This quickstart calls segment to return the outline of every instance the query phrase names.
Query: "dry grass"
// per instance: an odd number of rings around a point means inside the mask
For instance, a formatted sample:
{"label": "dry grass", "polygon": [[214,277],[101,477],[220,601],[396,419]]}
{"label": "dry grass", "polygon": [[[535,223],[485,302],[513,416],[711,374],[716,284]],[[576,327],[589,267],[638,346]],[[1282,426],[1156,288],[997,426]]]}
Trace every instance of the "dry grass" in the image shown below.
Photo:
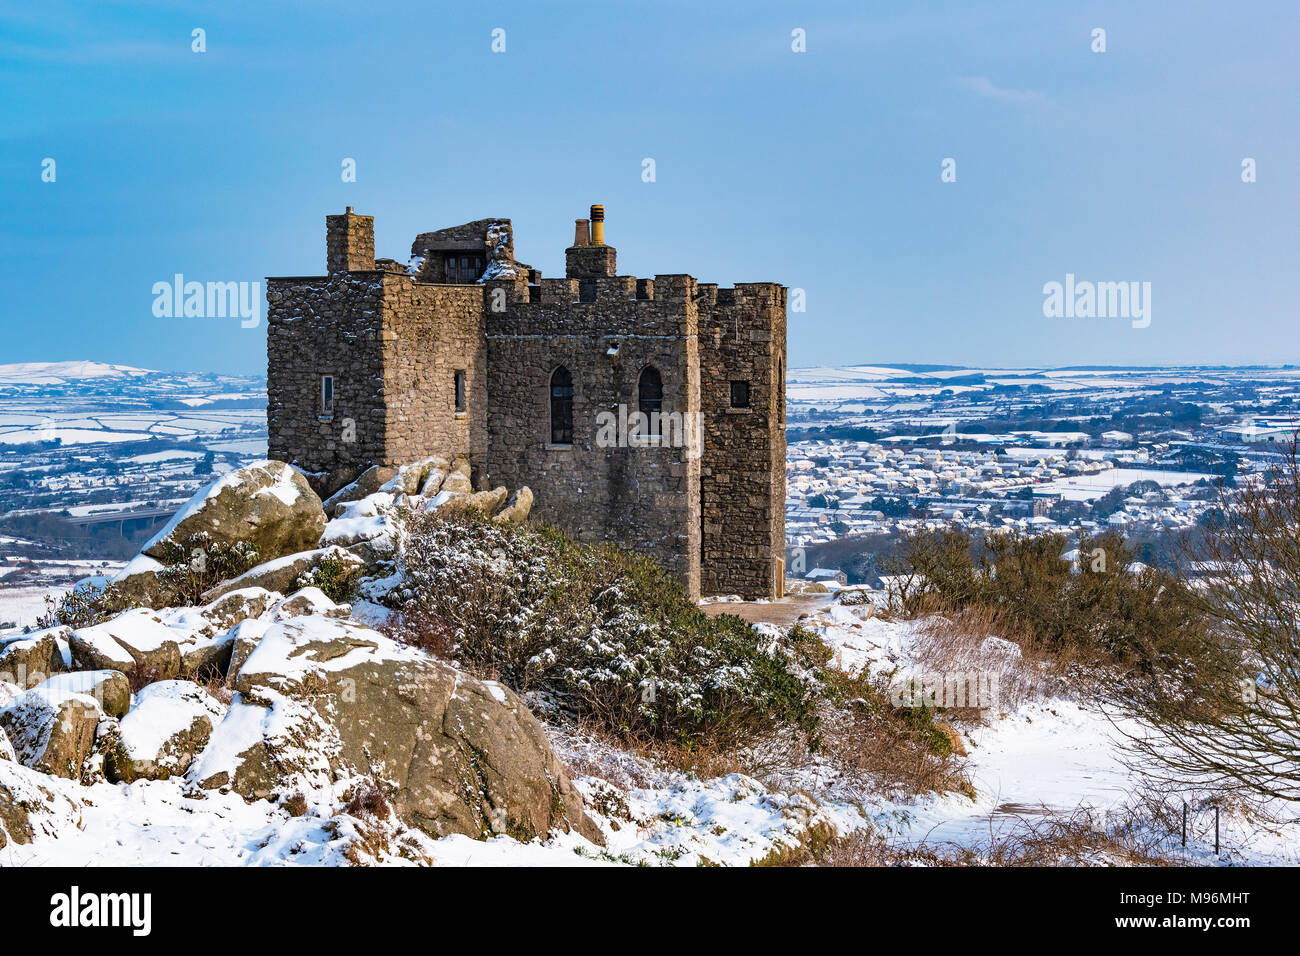
{"label": "dry grass", "polygon": [[662,786],[673,772],[707,779],[738,772],[760,777],[762,768],[746,757],[746,751],[730,751],[703,745],[688,746],[652,741],[623,739],[603,729],[600,725],[588,721],[576,724],[548,725],[548,734],[570,776],[598,778],[622,790]]}
{"label": "dry grass", "polygon": [[853,793],[881,793],[893,799],[906,799],[932,792],[975,794],[966,776],[959,733],[930,711],[896,708],[889,699],[886,679],[854,675],[832,669],[827,672],[834,690],[820,706],[817,739],[785,728],[752,738],[741,748],[626,740],[589,722],[576,726],[566,720],[548,724],[548,733],[570,775],[601,780],[622,791],[665,786],[678,773],[706,780],[740,772],[776,790],[805,790],[818,799],[853,799]]}
{"label": "dry grass", "polygon": [[828,765],[838,774],[841,784],[851,782],[855,789],[885,794],[894,799],[904,799],[930,792],[958,792],[973,795],[973,790],[965,775],[965,761],[954,752],[951,728],[933,720],[933,712],[892,706],[885,678],[838,674],[848,705],[838,708],[827,707],[822,714],[821,750]]}
{"label": "dry grass", "polygon": [[235,690],[227,685],[225,677],[218,673],[214,673],[207,676],[206,680],[200,682],[207,693],[224,705],[229,706],[233,701],[236,695]]}
{"label": "dry grass", "polygon": [[854,791],[885,793],[900,800],[931,792],[974,793],[965,775],[965,761],[956,755],[942,756],[938,737],[948,738],[947,728],[901,714],[886,701],[879,686],[856,685],[859,695],[847,708],[824,707],[817,746],[813,748],[803,734],[778,731],[736,749],[625,741],[590,725],[577,729],[548,726],[549,734],[570,776],[600,779],[623,791],[664,786],[675,773],[706,780],[741,772],[774,789],[822,790],[809,781],[828,778],[841,796]]}
{"label": "dry grass", "polygon": [[[455,653],[455,633],[451,624],[446,618],[413,604],[388,618],[378,626],[381,632],[400,643],[420,649],[440,660],[451,661]],[[481,674],[486,679],[499,679],[499,673]]]}
{"label": "dry grass", "polygon": [[[1198,857],[1181,846],[1182,801],[1156,788],[1138,787],[1123,804],[1104,813],[1083,805],[1065,813],[1046,807],[1002,807],[988,818],[987,837],[966,843],[890,840],[874,832],[858,831],[835,840],[801,863],[825,866],[898,866],[913,865],[958,867],[1105,866],[1148,866],[1157,867],[1198,865]],[[1203,801],[1193,806],[1188,821],[1188,840],[1195,846],[1210,847],[1214,838],[1212,802]],[[1239,852],[1242,848],[1229,842],[1225,833],[1224,852]],[[1220,804],[1226,812],[1244,812],[1245,807]]]}
{"label": "dry grass", "polygon": [[282,805],[291,817],[299,817],[305,815],[308,811],[308,804],[305,795],[300,792],[297,792],[283,799]]}
{"label": "dry grass", "polygon": [[376,787],[372,785],[361,785],[354,792],[343,806],[343,812],[358,818],[372,818],[385,821],[390,815],[391,810],[388,802],[383,793]]}
{"label": "dry grass", "polygon": [[1071,866],[1173,866],[1186,864],[1172,853],[1169,839],[1139,813],[1125,813],[1102,822],[1085,807],[1071,813],[1021,817],[1012,827],[996,828],[991,818],[989,837],[973,844],[890,842],[873,833],[857,832],[832,842],[814,857],[803,862],[821,866],[851,867],[880,866],[998,867]]}
{"label": "dry grass", "polygon": [[[1027,702],[1068,694],[1079,679],[1084,662],[1071,650],[1053,651],[1044,647],[1027,634],[1010,632],[995,622],[989,609],[973,608],[958,613],[932,616],[919,622],[918,638],[912,650],[916,658],[927,670],[940,673],[976,671],[996,677],[1000,712],[1010,712]],[[992,651],[984,645],[990,636],[1015,644],[1020,654]],[[949,715],[961,719],[978,719],[980,715],[973,713],[958,713]]]}

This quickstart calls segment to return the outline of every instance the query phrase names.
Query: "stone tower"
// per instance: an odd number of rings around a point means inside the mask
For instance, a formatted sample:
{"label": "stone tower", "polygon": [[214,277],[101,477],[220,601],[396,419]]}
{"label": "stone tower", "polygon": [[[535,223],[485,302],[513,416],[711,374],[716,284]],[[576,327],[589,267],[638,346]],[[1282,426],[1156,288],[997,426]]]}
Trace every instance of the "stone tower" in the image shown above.
{"label": "stone tower", "polygon": [[373,218],[347,213],[327,217],[327,276],[268,278],[268,418],[271,456],[299,465],[322,493],[330,493],[373,464],[395,464],[431,454],[466,454],[479,487],[529,485],[536,495],[533,517],[556,524],[579,541],[609,541],[649,555],[680,577],[692,594],[738,593],[748,598],[780,596],[783,583],[785,468],[784,387],[786,288],[771,282],[720,288],[685,275],[618,276],[616,249],[605,242],[605,209],[598,205],[576,223],[564,278],[548,279],[515,259],[511,220],[490,218],[417,236],[408,265],[373,257]]}

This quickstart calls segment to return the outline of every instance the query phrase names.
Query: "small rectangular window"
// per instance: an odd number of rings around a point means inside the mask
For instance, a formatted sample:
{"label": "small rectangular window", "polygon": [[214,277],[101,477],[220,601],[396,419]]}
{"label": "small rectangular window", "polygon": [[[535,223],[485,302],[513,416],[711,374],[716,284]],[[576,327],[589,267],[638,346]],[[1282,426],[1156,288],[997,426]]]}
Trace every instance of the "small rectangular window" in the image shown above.
{"label": "small rectangular window", "polygon": [[749,381],[732,381],[730,384],[730,404],[732,408],[750,408],[750,385]]}
{"label": "small rectangular window", "polygon": [[466,399],[466,374],[465,370],[455,370],[454,376],[455,411],[458,413],[465,412],[467,408]]}
{"label": "small rectangular window", "polygon": [[562,365],[552,373],[550,391],[550,444],[555,445],[570,445],[573,441],[573,406],[574,388],[571,373]]}
{"label": "small rectangular window", "polygon": [[332,417],[334,413],[334,377],[327,375],[322,377],[321,382],[321,415],[324,417]]}

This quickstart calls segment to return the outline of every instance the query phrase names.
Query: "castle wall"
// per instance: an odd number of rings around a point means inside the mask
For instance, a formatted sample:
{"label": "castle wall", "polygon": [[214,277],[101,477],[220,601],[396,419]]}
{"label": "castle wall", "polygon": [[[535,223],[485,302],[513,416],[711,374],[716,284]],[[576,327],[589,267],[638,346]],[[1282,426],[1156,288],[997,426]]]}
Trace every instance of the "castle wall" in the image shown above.
{"label": "castle wall", "polygon": [[[701,472],[701,500],[703,527],[701,586],[704,594],[739,594],[747,598],[774,596],[785,545],[784,509],[785,489],[784,371],[786,332],[786,290],[775,283],[738,284],[734,290],[702,285],[699,312],[702,404],[706,437]],[[731,382],[749,382],[749,409],[732,408]]]}
{"label": "castle wall", "polygon": [[[642,280],[618,276],[584,283],[568,279],[545,280],[531,291],[522,283],[488,282],[486,324],[488,367],[487,467],[491,484],[529,485],[536,495],[533,516],[561,527],[581,542],[613,542],[651,556],[684,581],[692,594],[699,594],[699,460],[687,447],[644,447],[626,439],[620,448],[617,428],[600,432],[599,412],[610,412],[616,419],[621,405],[629,418],[638,408],[638,377],[647,364],[657,367],[663,380],[663,411],[684,414],[692,422],[700,409],[694,280],[684,276]],[[573,383],[573,445],[550,445],[550,383],[552,374],[561,364],[571,372]],[[490,307],[494,288],[506,291],[505,311],[494,313]]]}
{"label": "castle wall", "polygon": [[[407,462],[431,455],[469,455],[476,478],[483,470],[482,450],[486,448],[487,376],[483,313],[484,291],[480,285],[419,285],[403,274],[390,274],[383,281],[382,321],[383,377],[386,401],[384,415],[386,442],[382,460],[390,464]],[[466,411],[458,413],[455,408],[455,371],[465,371]]]}
{"label": "castle wall", "polygon": [[[322,278],[268,279],[268,408],[269,454],[320,476],[312,483],[326,493],[338,489],[372,464],[396,464],[431,455],[467,454],[478,471],[482,468],[481,450],[486,447],[486,360],[483,342],[483,288],[463,285],[416,285],[404,272],[350,272]],[[334,376],[334,416],[321,414],[321,377]],[[466,412],[455,411],[455,371],[466,371]]]}
{"label": "castle wall", "polygon": [[[269,457],[296,465],[312,475],[318,490],[344,485],[387,452],[382,388],[384,382],[381,320],[382,274],[375,272],[343,272],[326,277],[267,278],[268,421]],[[335,394],[332,418],[321,414],[321,377],[333,375]]]}

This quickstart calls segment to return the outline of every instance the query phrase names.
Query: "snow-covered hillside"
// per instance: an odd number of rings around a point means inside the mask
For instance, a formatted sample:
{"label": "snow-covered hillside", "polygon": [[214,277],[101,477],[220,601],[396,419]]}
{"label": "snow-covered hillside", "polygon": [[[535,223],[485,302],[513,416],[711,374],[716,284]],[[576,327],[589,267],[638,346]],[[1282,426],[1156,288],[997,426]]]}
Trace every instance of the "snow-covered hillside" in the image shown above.
{"label": "snow-covered hillside", "polygon": [[81,382],[120,379],[140,378],[159,373],[130,366],[116,365],[90,361],[64,361],[60,362],[43,362],[0,364],[0,387],[23,385],[67,385]]}
{"label": "snow-covered hillside", "polygon": [[[420,845],[422,855],[436,865],[747,865],[795,850],[819,827],[843,834],[869,834],[904,851],[918,849],[987,851],[991,842],[1004,841],[1054,820],[1087,817],[1101,831],[1119,821],[1130,822],[1141,779],[1122,759],[1115,729],[1096,705],[1066,697],[1049,696],[1024,702],[984,724],[962,728],[975,799],[956,793],[897,799],[826,776],[818,761],[777,768],[765,781],[738,773],[702,779],[555,726],[550,734],[606,839],[603,848],[573,833],[525,844],[502,835],[481,842],[457,834],[437,840],[392,827]],[[36,834],[30,845],[9,844],[0,853],[4,865],[347,865],[362,822],[343,810],[343,785],[317,792],[306,812],[294,816],[281,804],[196,789],[186,778],[84,786],[0,761],[0,784],[43,793]],[[898,670],[923,669],[917,623],[883,620],[870,607],[832,603],[802,623],[824,639],[843,666]],[[1147,838],[1165,846],[1172,858],[1201,863],[1295,864],[1300,861],[1300,835],[1295,826],[1264,826],[1225,812],[1220,856],[1214,857],[1210,817],[1193,817],[1192,837],[1184,856],[1175,836],[1150,819]],[[1117,862],[1100,846],[1089,863]],[[407,863],[399,856],[382,856],[370,862]]]}

